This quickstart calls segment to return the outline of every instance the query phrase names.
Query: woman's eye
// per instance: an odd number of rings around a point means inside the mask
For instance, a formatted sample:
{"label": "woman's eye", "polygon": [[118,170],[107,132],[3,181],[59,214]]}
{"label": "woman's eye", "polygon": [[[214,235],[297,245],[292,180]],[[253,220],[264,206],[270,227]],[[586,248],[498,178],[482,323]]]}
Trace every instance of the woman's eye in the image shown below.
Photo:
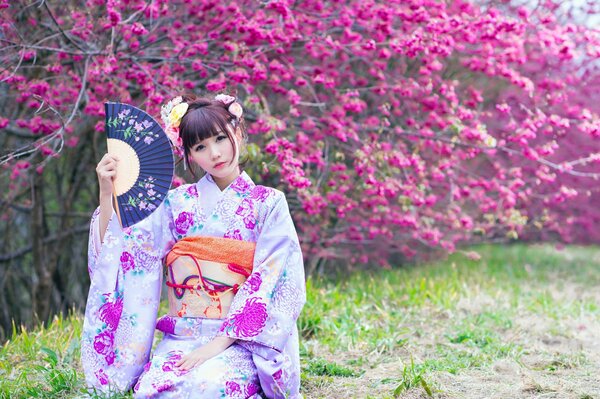
{"label": "woman's eye", "polygon": [[224,139],[228,137],[224,135],[221,135],[217,136],[217,141],[222,141],[220,140]]}
{"label": "woman's eye", "polygon": [[196,147],[195,150],[195,151],[199,151],[205,148],[204,147],[203,145],[202,145],[200,145]]}

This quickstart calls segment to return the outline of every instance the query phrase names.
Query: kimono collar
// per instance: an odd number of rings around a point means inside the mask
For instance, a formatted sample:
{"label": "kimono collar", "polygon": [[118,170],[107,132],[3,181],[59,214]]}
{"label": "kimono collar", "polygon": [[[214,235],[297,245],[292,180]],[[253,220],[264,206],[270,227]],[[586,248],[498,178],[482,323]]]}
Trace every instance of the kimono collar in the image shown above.
{"label": "kimono collar", "polygon": [[[248,174],[244,171],[242,171],[239,176],[230,183],[222,192],[224,193],[231,189],[236,192],[241,194],[246,192],[250,189],[256,185],[254,183]],[[210,174],[207,173],[205,176],[206,180],[212,184],[212,185],[216,186],[216,183]]]}
{"label": "kimono collar", "polygon": [[219,202],[231,198],[244,198],[249,194],[255,185],[251,178],[244,171],[235,179],[234,179],[222,192],[210,174],[205,174],[196,184],[202,210],[202,213],[208,216],[213,215]]}

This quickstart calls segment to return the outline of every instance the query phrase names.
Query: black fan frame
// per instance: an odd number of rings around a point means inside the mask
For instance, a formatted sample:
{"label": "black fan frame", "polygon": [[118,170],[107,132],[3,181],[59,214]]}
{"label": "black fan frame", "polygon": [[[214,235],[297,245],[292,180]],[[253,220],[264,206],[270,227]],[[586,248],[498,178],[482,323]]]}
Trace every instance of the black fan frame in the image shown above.
{"label": "black fan frame", "polygon": [[[116,197],[122,227],[128,227],[142,220],[149,215],[163,202],[172,183],[175,163],[173,149],[170,141],[159,123],[151,116],[138,108],[128,104],[108,101],[105,105],[106,119],[106,137],[123,141],[133,148],[139,158],[140,168],[138,179],[128,191]],[[153,185],[152,189],[157,195],[153,197],[148,197],[149,185]],[[148,207],[140,210],[140,201],[145,201]]]}

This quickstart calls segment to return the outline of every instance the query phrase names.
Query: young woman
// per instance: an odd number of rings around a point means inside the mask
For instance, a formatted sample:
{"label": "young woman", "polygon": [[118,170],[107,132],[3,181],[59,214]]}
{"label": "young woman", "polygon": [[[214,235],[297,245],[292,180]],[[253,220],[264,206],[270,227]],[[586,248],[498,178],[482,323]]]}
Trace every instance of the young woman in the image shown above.
{"label": "young woman", "polygon": [[[124,391],[134,386],[135,396],[141,398],[299,398],[300,377],[298,337],[296,321],[305,301],[304,269],[300,247],[284,194],[276,189],[256,185],[240,167],[239,158],[245,135],[241,106],[231,96],[219,95],[214,100],[190,97],[177,98],[162,108],[166,131],[189,165],[197,165],[206,173],[197,183],[184,185],[170,191],[166,199],[149,217],[129,228],[121,229],[112,207],[112,181],[120,161],[115,157],[106,154],[97,166],[100,189],[100,205],[92,217],[89,244],[89,270],[91,281],[82,336],[82,362],[88,386],[103,391]],[[163,275],[166,280],[169,310],[167,314],[157,320]],[[150,357],[154,327],[165,334]]]}

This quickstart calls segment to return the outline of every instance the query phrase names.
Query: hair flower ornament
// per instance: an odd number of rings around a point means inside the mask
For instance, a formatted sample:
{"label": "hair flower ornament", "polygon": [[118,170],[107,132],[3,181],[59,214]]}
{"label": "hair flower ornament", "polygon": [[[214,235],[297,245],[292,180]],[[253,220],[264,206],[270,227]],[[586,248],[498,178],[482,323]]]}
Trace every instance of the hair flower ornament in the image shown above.
{"label": "hair flower ornament", "polygon": [[181,103],[174,106],[169,115],[169,121],[173,127],[179,127],[182,118],[188,110],[189,106],[187,103]]}
{"label": "hair flower ornament", "polygon": [[181,96],[179,96],[174,98],[166,104],[161,107],[161,118],[165,127],[165,132],[173,145],[177,155],[181,156],[183,155],[182,140],[179,133],[179,126],[183,117],[189,108],[188,104],[184,102]]}
{"label": "hair flower ornament", "polygon": [[215,96],[215,100],[221,102],[226,105],[229,113],[236,117],[237,121],[242,117],[243,111],[241,105],[237,102],[235,97],[228,95],[224,94],[220,94]]}

